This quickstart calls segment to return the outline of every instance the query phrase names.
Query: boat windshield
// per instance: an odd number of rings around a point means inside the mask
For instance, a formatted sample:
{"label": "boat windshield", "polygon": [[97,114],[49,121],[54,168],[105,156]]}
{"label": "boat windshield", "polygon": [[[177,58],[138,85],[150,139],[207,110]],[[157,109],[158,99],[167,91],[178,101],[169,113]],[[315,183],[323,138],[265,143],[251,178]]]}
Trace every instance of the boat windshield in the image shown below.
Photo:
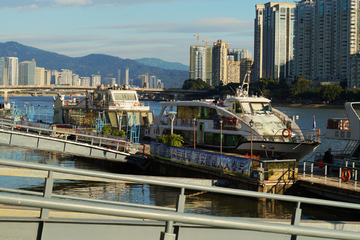
{"label": "boat windshield", "polygon": [[124,101],[128,100],[135,101],[137,100],[136,95],[135,93],[113,93],[114,97],[114,100],[117,101]]}
{"label": "boat windshield", "polygon": [[269,103],[264,103],[258,102],[260,103],[251,103],[251,107],[252,107],[254,113],[259,114],[265,114],[271,112],[271,108]]}
{"label": "boat windshield", "polygon": [[269,103],[265,102],[254,102],[250,103],[242,103],[242,108],[245,114],[252,114],[250,113],[258,114],[262,114],[271,113],[271,107]]}

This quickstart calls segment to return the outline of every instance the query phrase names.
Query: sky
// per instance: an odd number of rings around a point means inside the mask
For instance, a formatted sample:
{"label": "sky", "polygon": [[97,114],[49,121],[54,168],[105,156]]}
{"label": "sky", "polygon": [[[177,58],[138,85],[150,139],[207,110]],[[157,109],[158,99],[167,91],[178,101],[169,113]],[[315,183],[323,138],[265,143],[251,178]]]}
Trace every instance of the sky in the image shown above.
{"label": "sky", "polygon": [[[255,4],[263,4],[270,1],[256,0],[121,0],[0,0],[0,42],[16,41],[21,44],[73,57],[82,57],[93,53],[115,56],[125,59],[156,58],[171,62],[178,62],[189,66],[189,52],[190,45],[197,45],[197,34],[208,37],[200,37],[199,45],[205,45],[205,41],[216,41],[220,39],[231,44],[228,48],[247,48],[253,54]],[[282,2],[294,2],[290,0]]]}

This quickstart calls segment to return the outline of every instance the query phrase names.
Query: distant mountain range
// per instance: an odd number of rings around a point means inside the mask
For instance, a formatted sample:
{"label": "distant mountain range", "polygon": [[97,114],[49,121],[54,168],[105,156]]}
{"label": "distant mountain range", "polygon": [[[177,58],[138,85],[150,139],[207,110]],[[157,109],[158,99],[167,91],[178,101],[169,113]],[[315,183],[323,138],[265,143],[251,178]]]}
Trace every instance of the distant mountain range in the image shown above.
{"label": "distant mountain range", "polygon": [[149,66],[159,67],[165,69],[171,69],[178,70],[189,71],[189,66],[176,62],[170,62],[164,61],[160,59],[154,58],[143,58],[139,59],[133,59],[138,62],[146,65]]}
{"label": "distant mountain range", "polygon": [[122,59],[118,57],[100,54],[92,54],[82,57],[70,57],[56,53],[50,52],[20,44],[16,42],[8,42],[4,43],[0,43],[0,57],[18,57],[19,62],[35,59],[37,67],[43,67],[46,69],[62,71],[60,69],[68,69],[73,71],[73,73],[77,74],[81,77],[91,77],[92,74],[101,74],[102,79],[110,77],[113,78],[118,78],[118,70],[122,67],[129,67],[129,78],[136,79],[141,75],[148,73],[155,76],[163,82],[166,88],[177,88],[181,87],[184,81],[189,78],[188,70],[165,69],[160,67],[146,65],[137,61],[128,59]]}

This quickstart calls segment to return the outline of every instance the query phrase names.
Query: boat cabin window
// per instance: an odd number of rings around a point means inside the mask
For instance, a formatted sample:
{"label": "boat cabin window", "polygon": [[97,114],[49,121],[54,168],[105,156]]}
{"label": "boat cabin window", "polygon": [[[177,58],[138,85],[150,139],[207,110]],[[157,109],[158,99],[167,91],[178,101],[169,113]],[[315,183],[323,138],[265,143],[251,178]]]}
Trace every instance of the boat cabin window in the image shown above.
{"label": "boat cabin window", "polygon": [[233,102],[232,105],[232,112],[235,113],[242,113],[242,111],[241,106],[239,102]]}
{"label": "boat cabin window", "polygon": [[245,114],[251,114],[252,112],[250,106],[250,104],[248,103],[242,103],[242,109]]}
{"label": "boat cabin window", "polygon": [[136,94],[137,93],[113,93],[114,99],[116,101],[137,101]]}
{"label": "boat cabin window", "polygon": [[106,93],[93,93],[92,99],[97,102],[98,101],[108,102],[109,99],[109,95]]}
{"label": "boat cabin window", "polygon": [[212,108],[205,107],[189,106],[179,106],[177,112],[177,116],[178,118],[182,118],[191,119],[195,117],[195,118],[200,119],[213,119],[216,114],[216,110]]}
{"label": "boat cabin window", "polygon": [[251,106],[254,112],[254,113],[259,114],[265,114],[271,112],[271,108],[269,103],[251,103]]}

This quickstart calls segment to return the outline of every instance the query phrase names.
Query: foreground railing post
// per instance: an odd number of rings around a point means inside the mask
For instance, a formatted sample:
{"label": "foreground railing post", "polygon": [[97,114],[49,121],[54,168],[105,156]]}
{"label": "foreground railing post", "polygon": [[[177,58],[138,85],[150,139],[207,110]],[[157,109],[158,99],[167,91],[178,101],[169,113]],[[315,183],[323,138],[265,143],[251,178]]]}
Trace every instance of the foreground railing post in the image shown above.
{"label": "foreground railing post", "polygon": [[[43,197],[47,198],[51,198],[53,187],[53,181],[54,183],[53,175],[53,171],[49,171],[48,174],[47,178],[45,180],[44,193]],[[43,219],[48,219],[49,217],[49,209],[46,209],[42,208],[40,218]]]}
{"label": "foreground railing post", "polygon": [[311,183],[313,183],[313,172],[314,164],[315,163],[311,162]]}
{"label": "foreground railing post", "polygon": [[343,168],[339,167],[339,187],[341,187],[341,177],[342,169]]}
{"label": "foreground railing post", "polygon": [[261,160],[260,165],[260,181],[264,181],[264,174],[263,167],[263,163]]}
{"label": "foreground railing post", "polygon": [[306,164],[306,161],[304,161],[303,166],[303,180],[305,180]]}
{"label": "foreground railing post", "polygon": [[[165,232],[161,232],[160,239],[161,240],[175,240],[176,238],[176,234],[174,233],[174,225],[173,227],[174,222],[172,221],[167,221],[166,223],[166,227]],[[185,188],[181,188],[181,192],[178,196],[178,199],[176,207],[176,211],[180,213],[182,213],[184,212],[186,196],[185,195]],[[176,231],[175,232],[179,232],[178,227],[176,227]]]}
{"label": "foreground railing post", "polygon": [[[300,207],[301,202],[298,202],[296,208],[293,208],[291,223],[291,225],[299,225],[300,223],[301,218],[302,210]],[[295,240],[297,239],[297,235],[291,235],[291,240]]]}
{"label": "foreground railing post", "polygon": [[356,190],[357,186],[357,168],[355,171],[355,176],[354,174],[355,178],[354,180],[355,180],[354,186],[354,190]]}

